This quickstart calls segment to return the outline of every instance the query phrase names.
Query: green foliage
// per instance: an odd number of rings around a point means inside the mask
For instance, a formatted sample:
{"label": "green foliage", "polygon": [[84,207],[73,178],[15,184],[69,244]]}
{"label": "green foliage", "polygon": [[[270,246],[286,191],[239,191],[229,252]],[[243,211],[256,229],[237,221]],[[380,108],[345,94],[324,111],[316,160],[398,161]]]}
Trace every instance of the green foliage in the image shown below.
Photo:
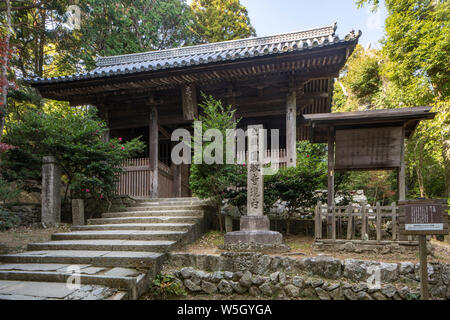
{"label": "green foliage", "polygon": [[117,167],[122,161],[135,155],[143,150],[144,144],[137,139],[125,143],[122,139],[114,139],[108,142],[103,141],[102,134],[105,130],[105,124],[97,119],[95,107],[87,110],[75,109],[66,112],[58,111],[47,113],[30,110],[23,115],[22,121],[9,123],[5,141],[17,147],[3,154],[2,165],[3,174],[6,179],[27,182],[31,180],[40,182],[42,156],[52,155],[56,157],[60,165],[63,175],[63,179],[69,187],[72,198],[79,198],[108,199],[115,195],[115,184],[117,176],[121,169]]}
{"label": "green foliage", "polygon": [[[450,92],[449,88],[450,72],[450,61],[447,56],[450,49],[450,24],[449,19],[450,1],[416,0],[384,0],[388,14],[385,24],[386,28],[381,51],[358,47],[350,58],[338,82],[344,86],[345,95],[340,85],[335,87],[335,98],[333,104],[333,111],[350,111],[371,109],[410,107],[430,105],[437,114],[435,119],[421,122],[414,135],[408,140],[405,159],[407,166],[407,197],[450,197]],[[363,90],[367,94],[363,99],[357,85],[356,89],[352,84],[364,83],[353,79],[376,79],[374,56],[378,62],[378,90]],[[380,0],[360,0],[356,2],[359,7],[370,4],[373,10],[377,10]],[[391,177],[388,184],[392,185]],[[357,173],[351,173],[352,177]]]}
{"label": "green foliage", "polygon": [[346,83],[348,87],[362,104],[371,102],[371,97],[377,93],[380,89],[381,84],[380,73],[378,62],[378,57],[372,52],[363,52],[362,47],[358,47],[350,58],[347,65],[351,66],[351,70],[348,70],[348,74],[346,78]]}
{"label": "green foliage", "polygon": [[[207,164],[203,160],[201,164],[194,164],[203,159],[197,159],[198,156],[204,157],[201,155],[194,155],[194,162],[191,166],[190,185],[192,192],[197,196],[201,198],[210,198],[218,207],[221,205],[228,187],[233,184],[239,174],[237,167],[233,164],[225,164],[226,156],[226,129],[235,129],[237,122],[233,120],[235,111],[231,105],[227,106],[223,106],[220,100],[216,100],[210,96],[203,95],[204,102],[199,105],[203,113],[195,120],[201,121],[202,125],[203,134],[210,129],[219,130],[223,138],[222,144],[216,151],[221,147],[223,160],[224,164]],[[203,141],[203,149],[207,148],[210,144],[216,141]],[[194,141],[193,145],[194,149],[196,144],[202,143],[199,141]]]}
{"label": "green foliage", "polygon": [[18,199],[21,192],[22,192],[20,183],[13,183],[9,182],[1,177],[0,178],[0,202],[4,205],[8,203],[13,203],[17,202]]}
{"label": "green foliage", "polygon": [[12,212],[0,205],[0,232],[4,231],[17,226],[20,224],[20,218],[18,217]]}
{"label": "green foliage", "polygon": [[251,25],[247,10],[244,6],[242,6],[239,0],[194,0],[191,5],[193,13],[193,24],[192,28],[196,36],[203,42],[216,42],[246,38],[256,35],[255,30]]}
{"label": "green foliage", "polygon": [[275,202],[279,200],[286,202],[287,211],[287,215],[286,219],[287,223],[287,234],[290,234],[290,219],[301,209],[305,210],[312,207],[317,203],[318,199],[314,191],[317,190],[321,183],[322,174],[315,165],[308,166],[306,162],[301,165],[296,166],[298,167],[284,168],[280,169],[276,175],[265,177],[264,199],[265,205],[272,207]]}
{"label": "green foliage", "polygon": [[167,274],[163,274],[159,273],[155,278],[152,283],[150,290],[152,297],[157,300],[164,300],[183,297],[187,296],[187,293],[183,287],[177,279],[173,275]]}
{"label": "green foliage", "polygon": [[81,3],[82,18],[81,29],[74,32],[74,38],[79,41],[75,45],[84,49],[81,53],[81,59],[87,63],[90,69],[94,66],[95,55],[108,56],[171,48],[191,43],[191,37],[189,26],[191,19],[190,9],[185,0],[88,0]]}

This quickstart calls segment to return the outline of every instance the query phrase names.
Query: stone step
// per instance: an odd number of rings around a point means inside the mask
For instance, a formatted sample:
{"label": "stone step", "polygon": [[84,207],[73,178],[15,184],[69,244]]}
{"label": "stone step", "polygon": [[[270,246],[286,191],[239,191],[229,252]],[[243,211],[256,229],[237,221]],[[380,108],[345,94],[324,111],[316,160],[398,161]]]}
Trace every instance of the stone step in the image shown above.
{"label": "stone step", "polygon": [[[0,271],[0,280],[28,281],[51,282],[56,282],[67,283],[67,281],[73,279],[73,274],[66,272],[30,271],[25,271],[9,270],[7,271]],[[125,277],[117,276],[99,275],[79,274],[80,284],[84,285],[88,284],[93,285],[99,285],[121,289],[129,290],[136,285],[137,277]]]}
{"label": "stone step", "polygon": [[183,206],[176,205],[178,206],[137,206],[127,207],[114,212],[110,212],[108,213],[123,212],[134,212],[138,211],[155,212],[192,212],[190,211],[197,212],[204,212],[205,207],[199,206],[187,206],[181,205]]}
{"label": "stone step", "polygon": [[0,255],[0,261],[7,263],[47,263],[78,264],[91,264],[95,266],[114,267],[136,267],[150,269],[155,265],[159,265],[164,258],[165,253],[147,252],[110,251],[90,250],[45,250],[43,251],[29,251],[20,253],[4,255]]}
{"label": "stone step", "polygon": [[187,223],[125,223],[121,224],[117,223],[117,224],[88,225],[74,226],[71,227],[71,230],[75,231],[94,230],[143,230],[166,231],[183,231],[187,232],[195,224]]}
{"label": "stone step", "polygon": [[114,224],[135,223],[191,223],[195,223],[199,221],[201,217],[190,216],[174,217],[156,216],[151,217],[131,217],[109,218],[103,218],[89,219],[87,224]]}
{"label": "stone step", "polygon": [[180,208],[182,207],[191,208],[205,209],[211,206],[211,204],[204,202],[138,202],[140,203],[130,204],[126,206],[129,207],[147,207],[152,208],[161,207],[169,209],[172,208]]}
{"label": "stone step", "polygon": [[187,232],[179,231],[162,231],[142,230],[144,231],[136,230],[109,230],[91,231],[87,231],[77,231],[62,233],[57,233],[52,235],[52,240],[77,240],[81,239],[88,240],[111,239],[136,240],[177,240]]}
{"label": "stone step", "polygon": [[147,252],[166,252],[172,248],[176,243],[176,241],[150,241],[128,240],[62,240],[58,241],[53,241],[41,243],[33,243],[28,245],[28,250],[34,251],[53,250],[88,250],[111,251],[124,251]]}
{"label": "stone step", "polygon": [[155,202],[174,201],[176,202],[181,201],[179,202],[188,201],[206,201],[206,200],[195,197],[187,197],[183,198],[135,198],[136,202]]}
{"label": "stone step", "polygon": [[142,217],[163,216],[168,217],[185,216],[189,216],[202,217],[204,212],[200,210],[187,210],[165,211],[147,211],[141,210],[143,211],[132,211],[104,213],[102,214],[102,218],[128,217]]}
{"label": "stone step", "polygon": [[67,300],[101,300],[110,298],[113,299],[123,298],[124,294],[118,295],[119,291],[108,287],[96,285],[81,285],[80,288],[69,288],[65,282],[52,282],[30,281],[0,280],[0,300],[44,300],[48,299]]}

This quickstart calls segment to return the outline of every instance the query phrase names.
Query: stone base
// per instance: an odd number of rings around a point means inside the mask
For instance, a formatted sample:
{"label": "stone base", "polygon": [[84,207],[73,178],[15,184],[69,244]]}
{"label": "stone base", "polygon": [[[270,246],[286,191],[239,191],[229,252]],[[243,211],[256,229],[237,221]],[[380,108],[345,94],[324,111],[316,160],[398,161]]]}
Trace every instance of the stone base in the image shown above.
{"label": "stone base", "polygon": [[238,231],[227,233],[225,236],[224,243],[225,245],[229,244],[233,244],[241,242],[244,243],[249,243],[247,244],[253,243],[265,245],[277,245],[282,244],[282,235],[278,232],[266,230],[257,230],[253,231],[243,230],[242,231]]}
{"label": "stone base", "polygon": [[243,231],[269,231],[270,229],[270,221],[267,216],[242,216],[240,219],[240,230]]}

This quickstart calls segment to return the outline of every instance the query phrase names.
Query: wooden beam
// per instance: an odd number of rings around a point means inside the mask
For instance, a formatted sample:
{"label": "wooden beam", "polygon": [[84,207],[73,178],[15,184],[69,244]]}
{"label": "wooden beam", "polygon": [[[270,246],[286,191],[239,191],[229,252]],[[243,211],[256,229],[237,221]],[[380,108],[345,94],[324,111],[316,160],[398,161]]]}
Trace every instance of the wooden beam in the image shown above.
{"label": "wooden beam", "polygon": [[152,170],[152,178],[150,182],[150,194],[152,198],[158,198],[158,181],[159,171],[158,167],[159,161],[158,154],[159,148],[158,139],[159,141],[158,134],[159,130],[158,121],[158,113],[157,106],[150,104],[149,130],[149,153],[150,167]]}

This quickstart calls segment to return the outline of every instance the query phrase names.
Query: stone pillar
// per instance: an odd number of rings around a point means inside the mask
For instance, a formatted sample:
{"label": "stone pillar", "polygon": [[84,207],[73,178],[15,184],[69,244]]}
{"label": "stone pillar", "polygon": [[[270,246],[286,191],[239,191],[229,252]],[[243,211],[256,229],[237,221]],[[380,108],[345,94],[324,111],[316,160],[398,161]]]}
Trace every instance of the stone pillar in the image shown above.
{"label": "stone pillar", "polygon": [[262,125],[248,126],[247,134],[248,136],[248,159],[247,163],[248,168],[247,187],[247,216],[241,217],[240,226],[240,231],[232,232],[228,232],[225,236],[225,246],[232,246],[240,243],[247,244],[250,248],[252,245],[273,246],[273,247],[282,245],[282,236],[279,232],[270,231],[270,222],[267,216],[265,216],[263,211],[264,207],[264,181],[263,177],[262,158],[264,154],[264,143],[262,134],[259,130],[263,129]]}
{"label": "stone pillar", "polygon": [[84,200],[82,199],[72,199],[72,224],[76,226],[79,225],[83,225],[85,224],[84,213]]}
{"label": "stone pillar", "polygon": [[149,127],[149,155],[150,167],[152,170],[152,177],[150,189],[151,198],[158,198],[158,178],[159,172],[158,174],[159,155],[158,157],[159,149],[159,142],[158,114],[156,105],[152,105],[150,108]]}
{"label": "stone pillar", "polygon": [[297,127],[296,129],[297,119],[296,90],[291,89],[287,96],[286,111],[286,139],[287,165],[289,167],[296,167],[296,159],[297,161],[296,149]]}
{"label": "stone pillar", "polygon": [[41,222],[46,226],[52,226],[61,222],[61,173],[55,157],[51,156],[43,157],[42,176],[42,195]]}

